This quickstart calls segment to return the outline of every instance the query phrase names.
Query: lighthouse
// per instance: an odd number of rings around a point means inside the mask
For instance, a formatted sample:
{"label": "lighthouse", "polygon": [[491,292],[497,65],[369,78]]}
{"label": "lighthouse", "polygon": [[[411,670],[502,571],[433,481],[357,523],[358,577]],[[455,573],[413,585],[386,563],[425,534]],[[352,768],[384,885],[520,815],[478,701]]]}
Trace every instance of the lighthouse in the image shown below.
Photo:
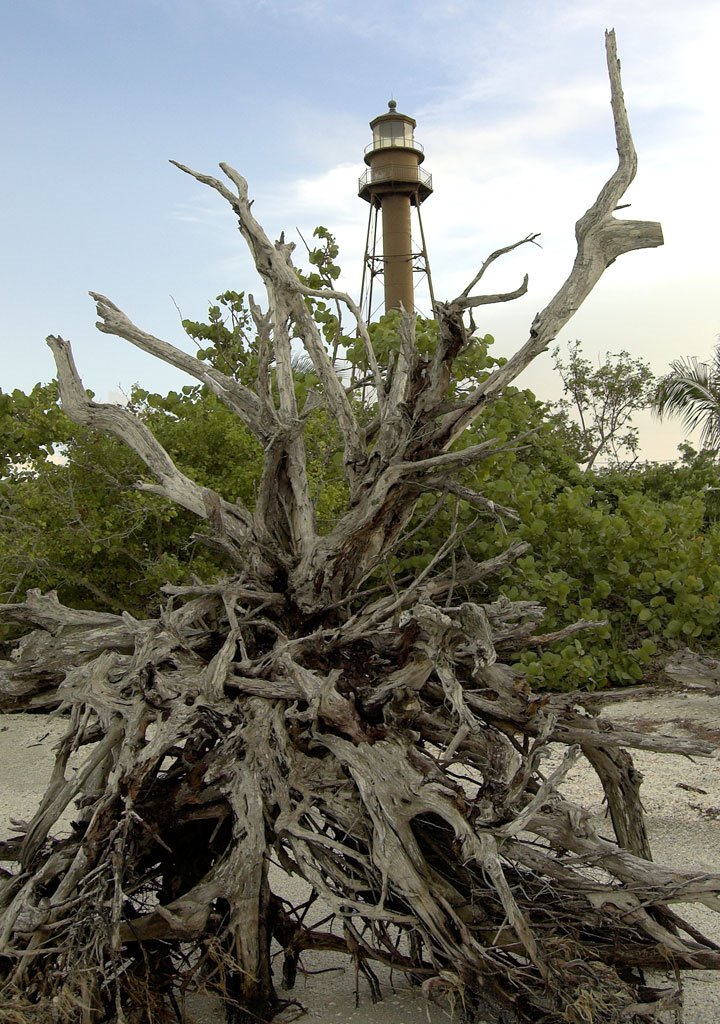
{"label": "lighthouse", "polygon": [[[388,102],[388,111],[371,120],[372,142],[366,147],[364,159],[368,167],[359,180],[359,196],[370,204],[365,250],[361,302],[369,318],[372,314],[372,298],[374,279],[379,276],[383,278],[386,313],[401,306],[408,312],[414,312],[414,273],[427,274],[433,304],[432,286],[420,210],[420,206],[432,192],[432,177],[421,165],[424,160],[424,149],[414,138],[416,122],[412,117],[398,112],[395,99]],[[420,243],[414,245],[412,235],[413,210],[418,223]],[[378,253],[378,214],[382,225],[382,252]]]}

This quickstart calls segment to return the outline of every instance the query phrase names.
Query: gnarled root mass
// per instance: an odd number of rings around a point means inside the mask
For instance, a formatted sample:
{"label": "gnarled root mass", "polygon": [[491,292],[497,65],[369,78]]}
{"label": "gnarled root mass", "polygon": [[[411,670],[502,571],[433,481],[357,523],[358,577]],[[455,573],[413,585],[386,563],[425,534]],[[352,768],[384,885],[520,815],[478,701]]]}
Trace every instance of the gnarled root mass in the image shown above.
{"label": "gnarled root mass", "polygon": [[[378,963],[405,974],[432,999],[446,999],[469,1016],[483,999],[510,1006],[520,1021],[609,1024],[652,1019],[669,995],[644,986],[643,968],[720,968],[720,950],[672,911],[672,904],[698,902],[720,911],[720,876],[672,871],[652,864],[639,796],[640,780],[625,747],[703,753],[699,744],[619,731],[580,709],[571,698],[534,695],[509,663],[517,650],[563,640],[590,622],[538,637],[542,606],[500,598],[482,604],[484,580],[506,570],[528,545],[517,543],[482,564],[466,558],[455,530],[415,580],[388,579],[389,558],[407,532],[419,494],[436,490],[491,514],[509,514],[454,479],[457,471],[494,454],[496,443],[465,432],[531,361],[548,347],[612,262],[627,251],[662,244],[660,225],[614,217],[636,168],[612,33],[606,43],[619,166],[576,226],[577,257],[565,283],[535,319],[517,354],[471,385],[453,380],[453,364],[473,343],[463,321],[468,308],[521,295],[528,284],[501,296],[469,294],[495,259],[523,243],[496,250],[458,299],[436,307],[437,341],[429,355],[416,344],[414,319],[400,316],[397,343],[381,366],[356,304],[344,293],[304,285],[292,264],[292,245],[270,242],[254,216],[245,179],[223,164],[229,183],[183,168],[230,203],[267,291],[267,311],[250,299],[255,328],[253,386],[141,330],[108,298],[96,294],[100,327],[187,372],[226,405],[257,439],[265,456],[253,509],[191,481],[130,409],[92,402],[83,386],[66,340],[50,337],[64,411],[80,424],[115,434],[143,460],[150,477],[138,485],[182,506],[205,522],[205,537],[233,568],[226,582],[167,589],[166,607],[153,621],[66,608],[52,595],[29,594],[25,603],[0,607],[0,619],[25,633],[0,669],[0,706],[8,710],[59,707],[69,716],[50,783],[35,817],[1,843],[0,918],[0,1019],[16,1024],[150,1024],[183,1019],[184,993],[200,987],[220,994],[230,1022],[269,1021],[283,1006],[305,950],[344,951],[378,995]],[[347,506],[327,533],[317,529],[304,432],[310,413],[321,407],[339,438]],[[362,399],[342,381],[311,309],[314,298],[348,307],[364,351],[371,385]],[[589,814],[563,795],[562,780],[580,757],[586,757],[603,785],[615,838],[598,835]],[[304,344],[315,380],[301,408],[291,362],[295,342]],[[278,890],[272,865],[305,881],[307,898]]]}
{"label": "gnarled root mass", "polygon": [[[613,1022],[647,1019],[669,994],[643,987],[642,968],[720,967],[720,950],[672,912],[672,902],[700,902],[720,910],[720,877],[666,870],[649,861],[637,776],[624,746],[691,753],[690,741],[619,731],[573,704],[572,696],[538,697],[506,665],[494,660],[495,644],[509,650],[528,634],[528,607],[503,603],[441,607],[424,600],[378,628],[293,628],[277,613],[283,598],[236,581],[175,592],[157,622],[70,611],[48,594],[2,610],[36,627],[5,669],[5,688],[34,672],[36,648],[44,647],[46,700],[61,700],[70,714],[50,786],[34,819],[0,847],[0,855],[16,867],[2,882],[2,997],[18,1021],[180,1020],[184,992],[202,987],[222,994],[231,1021],[271,1019],[285,1004],[277,980],[291,987],[305,949],[346,951],[377,991],[374,963],[387,964],[437,994],[438,986],[470,1011],[479,996],[512,1005],[520,1020]],[[617,841],[599,836],[587,812],[561,795],[562,778],[581,756],[588,757],[603,785]],[[272,890],[267,873],[272,862],[305,880],[330,915],[317,926],[307,923],[307,906]],[[72,823],[61,821],[73,804]]]}

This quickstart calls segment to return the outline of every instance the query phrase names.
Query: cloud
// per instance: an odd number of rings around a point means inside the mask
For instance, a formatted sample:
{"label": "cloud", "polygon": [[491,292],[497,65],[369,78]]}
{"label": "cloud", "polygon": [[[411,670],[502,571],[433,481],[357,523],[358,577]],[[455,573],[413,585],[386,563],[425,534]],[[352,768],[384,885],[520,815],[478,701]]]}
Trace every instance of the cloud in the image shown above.
{"label": "cloud", "polygon": [[219,201],[214,203],[208,201],[198,196],[176,203],[170,214],[173,219],[182,223],[201,225],[216,225],[222,220],[227,220],[226,213]]}

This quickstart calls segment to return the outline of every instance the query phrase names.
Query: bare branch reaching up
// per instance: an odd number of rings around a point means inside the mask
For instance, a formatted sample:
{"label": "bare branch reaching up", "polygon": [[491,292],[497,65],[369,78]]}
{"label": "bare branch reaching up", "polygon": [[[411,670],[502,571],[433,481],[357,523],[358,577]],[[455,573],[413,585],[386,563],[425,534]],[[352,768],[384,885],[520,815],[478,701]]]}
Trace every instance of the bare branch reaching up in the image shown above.
{"label": "bare branch reaching up", "polygon": [[520,286],[516,289],[510,292],[471,296],[456,301],[459,307],[470,308],[488,304],[497,304],[512,301],[527,293],[529,278],[526,273]]}
{"label": "bare branch reaching up", "polygon": [[455,302],[461,299],[467,299],[471,298],[471,293],[473,289],[482,278],[487,270],[498,258],[511,252],[523,245],[533,243],[535,245],[540,233],[529,234],[529,235],[515,243],[509,245],[496,250],[488,256],[481,266],[479,271],[458,298]]}
{"label": "bare branch reaching up", "polygon": [[272,428],[272,422],[267,422],[257,395],[239,382],[182,350],[141,330],[108,298],[98,293],[90,292],[97,305],[97,314],[101,318],[96,325],[99,331],[123,338],[142,350],[189,374],[205,385],[246,424],[260,440],[266,439]]}
{"label": "bare branch reaching up", "polygon": [[49,336],[47,340],[55,358],[61,399],[64,411],[75,422],[116,436],[140,457],[152,474],[158,480],[158,484],[138,483],[139,489],[157,493],[204,519],[210,516],[210,505],[218,510],[223,532],[236,543],[244,548],[251,539],[252,519],[249,512],[238,503],[231,505],[210,489],[200,487],[179,470],[149,429],[130,411],[120,406],[96,403],[88,398],[75,365],[70,344],[59,336]]}
{"label": "bare branch reaching up", "polygon": [[348,293],[329,288],[311,288],[298,281],[300,293],[310,297],[317,297],[324,300],[340,302],[346,305],[354,317],[358,334],[362,340],[365,348],[377,395],[378,405],[382,415],[385,402],[385,393],[383,377],[374,350],[366,322],[359,307]]}
{"label": "bare branch reaching up", "polygon": [[365,463],[366,453],[359,427],[344,388],[336,373],[331,359],[324,346],[321,335],[304,302],[304,287],[297,276],[290,259],[293,246],[280,242],[274,246],[252,214],[246,180],[229,165],[223,162],[220,166],[236,187],[238,194],[233,194],[224,184],[214,177],[197,172],[175,161],[170,162],[200,182],[214,188],[232,207],[238,218],[239,229],[249,248],[258,271],[264,281],[271,299],[279,291],[285,295],[289,313],[319,377],[329,409],[337,421],[344,439],[345,461],[351,481],[355,474],[354,467]]}
{"label": "bare branch reaching up", "polygon": [[576,224],[577,254],[568,278],[545,308],[534,318],[528,342],[503,365],[496,370],[468,398],[463,408],[448,415],[441,428],[448,445],[475,419],[483,405],[516,379],[535,357],[544,352],[587,297],[606,269],[622,254],[636,249],[657,247],[664,243],[660,224],[655,222],[615,219],[614,214],[636,173],[637,159],[625,106],[614,30],[606,33],[606,51],[611,90],[611,100],[618,154],[618,167],[601,190],[595,202]]}

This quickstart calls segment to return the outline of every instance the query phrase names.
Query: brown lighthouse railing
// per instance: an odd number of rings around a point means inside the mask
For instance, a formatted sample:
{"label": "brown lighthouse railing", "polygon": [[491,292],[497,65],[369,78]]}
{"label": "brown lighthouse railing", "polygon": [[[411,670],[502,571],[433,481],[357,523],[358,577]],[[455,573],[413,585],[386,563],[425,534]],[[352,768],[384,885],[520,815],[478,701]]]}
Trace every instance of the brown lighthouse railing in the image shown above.
{"label": "brown lighthouse railing", "polygon": [[393,181],[404,182],[418,182],[432,192],[432,175],[420,167],[396,166],[370,167],[359,177],[359,192],[362,193],[369,185],[377,183],[388,183]]}
{"label": "brown lighthouse railing", "polygon": [[364,153],[367,154],[377,150],[389,148],[395,148],[408,149],[424,153],[424,149],[422,145],[413,139],[409,142],[401,136],[393,137],[384,136],[374,140],[364,148]]}

